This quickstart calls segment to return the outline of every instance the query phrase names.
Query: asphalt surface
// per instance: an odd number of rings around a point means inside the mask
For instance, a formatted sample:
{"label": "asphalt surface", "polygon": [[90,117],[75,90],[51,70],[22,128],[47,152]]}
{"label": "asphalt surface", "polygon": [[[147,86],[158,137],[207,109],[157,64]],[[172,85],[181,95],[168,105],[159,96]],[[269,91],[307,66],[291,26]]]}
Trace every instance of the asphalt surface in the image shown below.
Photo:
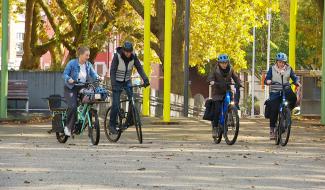
{"label": "asphalt surface", "polygon": [[325,128],[306,122],[295,122],[289,144],[285,147],[276,146],[273,141],[269,141],[268,137],[269,133],[266,120],[241,120],[239,139],[235,145],[229,146],[223,141],[219,144],[213,144],[209,124],[201,121],[186,119],[175,119],[180,123],[173,125],[163,125],[158,123],[159,119],[155,118],[144,118],[144,144],[138,145],[134,129],[130,129],[124,133],[118,143],[109,143],[102,132],[99,146],[90,146],[89,141],[86,134],[68,140],[67,144],[60,144],[55,140],[55,135],[46,133],[51,128],[50,124],[28,125],[0,125],[0,189],[30,190],[67,189],[119,189],[123,190],[148,189],[162,189],[201,190],[230,189],[325,189]]}

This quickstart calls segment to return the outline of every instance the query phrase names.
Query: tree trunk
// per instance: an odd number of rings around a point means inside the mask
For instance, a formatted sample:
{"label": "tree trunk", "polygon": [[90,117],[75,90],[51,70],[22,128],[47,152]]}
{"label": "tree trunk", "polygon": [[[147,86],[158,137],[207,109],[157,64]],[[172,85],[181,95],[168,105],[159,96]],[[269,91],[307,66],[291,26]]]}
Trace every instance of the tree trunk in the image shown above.
{"label": "tree trunk", "polygon": [[25,32],[23,46],[24,53],[22,58],[22,62],[20,66],[20,69],[29,69],[33,57],[31,47],[30,48],[32,37],[31,39],[32,33],[32,28],[33,14],[34,10],[35,0],[27,0],[26,3],[25,23]]}
{"label": "tree trunk", "polygon": [[33,70],[39,69],[40,67],[40,57],[44,54],[39,52],[43,52],[42,48],[36,50],[36,46],[38,38],[38,31],[40,26],[39,24],[41,19],[40,14],[40,9],[39,5],[34,1],[36,0],[27,0],[26,5],[26,14],[25,31],[24,42],[23,44],[24,52],[20,69]]}

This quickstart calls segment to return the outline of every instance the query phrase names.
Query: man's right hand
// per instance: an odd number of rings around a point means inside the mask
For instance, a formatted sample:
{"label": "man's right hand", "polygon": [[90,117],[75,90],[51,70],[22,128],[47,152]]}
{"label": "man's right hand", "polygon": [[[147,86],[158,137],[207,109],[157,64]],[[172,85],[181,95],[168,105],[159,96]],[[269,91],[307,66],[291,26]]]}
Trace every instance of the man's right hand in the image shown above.
{"label": "man's right hand", "polygon": [[214,81],[210,81],[210,85],[214,85],[216,83]]}
{"label": "man's right hand", "polygon": [[68,81],[68,83],[73,84],[74,82],[74,81],[71,77]]}
{"label": "man's right hand", "polygon": [[273,80],[267,80],[266,83],[267,85],[271,85],[272,81]]}

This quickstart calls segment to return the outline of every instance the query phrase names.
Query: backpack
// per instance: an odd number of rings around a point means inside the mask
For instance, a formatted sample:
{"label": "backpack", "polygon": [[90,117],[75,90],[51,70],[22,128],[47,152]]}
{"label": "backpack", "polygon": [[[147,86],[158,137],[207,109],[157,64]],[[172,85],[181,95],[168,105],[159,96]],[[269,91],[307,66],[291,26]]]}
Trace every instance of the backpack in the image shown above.
{"label": "backpack", "polygon": [[203,120],[213,121],[213,120],[215,116],[215,101],[211,99],[207,99],[209,100],[206,100],[205,104],[205,108],[206,108],[203,116]]}

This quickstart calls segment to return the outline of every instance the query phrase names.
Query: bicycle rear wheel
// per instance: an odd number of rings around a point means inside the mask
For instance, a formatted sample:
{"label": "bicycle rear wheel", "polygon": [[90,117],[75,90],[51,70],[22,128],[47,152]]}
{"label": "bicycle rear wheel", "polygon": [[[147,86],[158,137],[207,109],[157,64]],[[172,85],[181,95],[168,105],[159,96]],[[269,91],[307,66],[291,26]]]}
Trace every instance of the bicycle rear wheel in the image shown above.
{"label": "bicycle rear wheel", "polygon": [[143,143],[142,130],[142,125],[140,115],[136,107],[135,106],[131,106],[133,107],[132,111],[133,109],[133,114],[134,124],[136,128],[137,136],[139,143],[141,144]]}
{"label": "bicycle rear wheel", "polygon": [[87,122],[89,135],[90,140],[93,145],[98,145],[100,138],[100,128],[98,115],[96,110],[92,109],[89,111],[90,123],[89,122],[89,121]]}
{"label": "bicycle rear wheel", "polygon": [[56,137],[59,143],[66,143],[66,141],[67,141],[69,137],[64,134],[64,129],[63,131],[64,127],[62,121],[62,114],[57,114],[53,117],[52,122],[52,130],[55,130],[56,134]]}
{"label": "bicycle rear wheel", "polygon": [[282,124],[280,130],[280,143],[282,146],[286,146],[289,140],[291,128],[291,113],[290,109],[286,107],[283,111],[282,114],[281,119],[282,117]]}
{"label": "bicycle rear wheel", "polygon": [[[104,131],[107,138],[110,142],[117,142],[120,138],[122,132],[119,130],[117,134],[112,134],[110,131],[110,122],[109,120],[111,111],[111,107],[109,107],[106,112],[104,123]],[[117,116],[116,122],[116,126],[122,126],[122,119],[119,117],[119,113]]]}
{"label": "bicycle rear wheel", "polygon": [[229,105],[225,119],[224,137],[227,144],[229,145],[233,145],[236,141],[238,136],[239,130],[239,119],[237,107]]}

